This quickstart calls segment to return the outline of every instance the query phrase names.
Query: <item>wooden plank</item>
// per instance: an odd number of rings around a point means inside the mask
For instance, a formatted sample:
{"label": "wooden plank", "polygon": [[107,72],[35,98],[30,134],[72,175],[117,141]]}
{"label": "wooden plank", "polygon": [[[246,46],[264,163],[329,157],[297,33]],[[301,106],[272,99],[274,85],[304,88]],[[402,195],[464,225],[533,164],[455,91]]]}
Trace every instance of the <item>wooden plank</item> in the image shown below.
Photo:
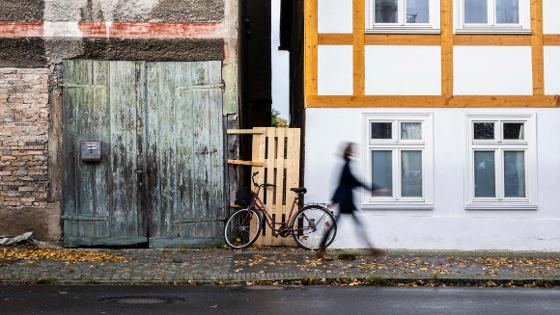
{"label": "wooden plank", "polygon": [[241,160],[234,160],[228,159],[227,162],[229,164],[234,165],[238,165],[255,166],[262,167],[264,166],[264,162],[247,161]]}
{"label": "wooden plank", "polygon": [[[210,167],[209,173],[210,177],[209,180],[210,200],[207,217],[212,217],[217,218],[226,216],[226,202],[224,188],[225,183],[224,172],[224,160],[225,162],[223,130],[224,124],[222,113],[223,103],[222,87],[214,87],[222,83],[222,66],[220,62],[211,62],[197,63],[204,66],[208,72],[206,87],[215,86],[212,88],[203,88],[202,91],[206,94],[209,111],[210,123],[208,128],[210,137],[208,163]],[[223,225],[222,221],[216,220],[215,221],[206,223],[208,229],[206,234],[197,235],[197,236],[214,237],[221,236],[223,232]]]}
{"label": "wooden plank", "polygon": [[145,62],[135,62],[134,67],[136,82],[136,96],[135,100],[136,112],[136,162],[136,186],[137,194],[136,199],[137,211],[136,215],[137,235],[148,238],[149,229],[149,213],[146,204],[146,172],[145,153],[146,149],[145,114],[147,111],[146,105],[147,99],[146,91],[147,73],[146,75],[147,68]]}
{"label": "wooden plank", "polygon": [[258,131],[253,130],[255,129],[228,129],[227,132],[228,135],[232,135],[251,134],[262,134],[262,132]]}
{"label": "wooden plank", "polygon": [[118,238],[140,236],[140,223],[138,219],[139,206],[136,201],[139,193],[136,172],[141,166],[137,164],[138,151],[137,140],[137,125],[139,117],[143,117],[143,113],[137,113],[138,91],[144,88],[143,78],[138,72],[144,69],[135,62],[112,61],[110,65],[110,105],[111,109],[110,122],[110,158],[111,172],[108,181],[112,181],[111,192],[111,214],[110,219],[111,237]]}
{"label": "wooden plank", "polygon": [[318,45],[353,45],[353,34],[333,34],[321,33],[323,34],[318,34],[317,41],[318,39]]}
{"label": "wooden plank", "polygon": [[162,223],[162,219],[159,214],[160,204],[160,184],[158,156],[159,146],[159,130],[158,107],[161,102],[161,95],[159,92],[159,85],[163,75],[161,67],[154,63],[147,63],[147,94],[146,117],[146,145],[145,150],[146,188],[146,206],[150,216],[149,231],[149,238],[161,235],[162,231],[161,227]]}
{"label": "wooden plank", "polygon": [[[282,203],[283,183],[283,171],[285,166],[284,151],[284,143],[286,128],[274,128],[275,133],[273,150],[274,152],[274,163],[272,175],[273,179],[272,183],[276,186],[272,192],[271,190],[272,200],[272,209],[275,216],[277,223],[286,223],[283,220],[285,208]],[[272,238],[272,245],[281,246],[283,238]],[[274,227],[279,228],[279,224]]]}
{"label": "wooden plank", "polygon": [[[299,178],[300,180],[300,163],[301,147],[300,143],[301,139],[301,131],[297,128],[291,128],[287,130],[288,141],[287,145],[286,170],[286,210],[288,215],[292,204],[296,196],[293,192],[289,191],[290,188],[299,187],[300,185]],[[288,246],[296,246],[296,244],[292,237],[283,241],[283,245]]]}
{"label": "wooden plank", "polygon": [[[63,113],[64,119],[64,129],[63,138],[64,146],[63,161],[64,167],[63,200],[63,207],[64,215],[73,216],[78,216],[79,214],[76,202],[77,201],[76,168],[78,148],[78,139],[76,139],[77,128],[76,123],[77,110],[78,110],[79,91],[75,89],[64,89],[64,109]],[[75,61],[64,61],[64,82],[72,83],[76,81],[75,76],[75,71],[76,65]],[[66,220],[63,227],[65,236],[71,236],[78,236],[77,229],[77,221]],[[67,239],[65,238],[65,244],[67,244]]]}
{"label": "wooden plank", "polygon": [[318,0],[308,0],[304,2],[304,58],[304,80],[305,84],[304,89],[304,95],[317,95],[318,92],[317,87],[317,54],[318,32]]}
{"label": "wooden plank", "polygon": [[[267,141],[265,162],[265,166],[266,170],[265,172],[264,183],[273,183],[274,170],[275,162],[275,148],[274,144],[275,134],[275,128],[266,128],[266,133],[265,133]],[[266,200],[265,205],[271,215],[275,214],[274,211],[273,194],[273,190],[267,189],[264,191],[266,195]],[[272,232],[269,228],[264,238],[265,245],[270,246],[273,242]]]}
{"label": "wooden plank", "polygon": [[[441,45],[442,36],[437,34],[365,34],[364,40],[365,45],[402,45],[425,46],[437,46]],[[489,35],[462,34],[458,35],[453,35],[453,44],[462,46],[471,45],[496,46],[527,46],[531,45],[531,35],[514,35],[510,34],[496,35],[495,34]],[[336,34],[322,33],[318,35],[318,45],[353,45],[353,34]],[[554,41],[554,35],[545,35],[550,41]]]}
{"label": "wooden plank", "polygon": [[544,41],[544,45],[551,46],[559,46],[560,44],[560,35],[558,34],[545,34],[543,39]]}
{"label": "wooden plank", "polygon": [[453,25],[453,0],[441,0],[441,73],[441,94],[446,97],[453,95],[453,48],[454,44]]}
{"label": "wooden plank", "polygon": [[365,89],[365,62],[364,49],[365,21],[365,0],[353,0],[353,96],[360,96],[364,95]]}
{"label": "wooden plank", "polygon": [[543,7],[542,0],[531,0],[531,27],[532,31],[531,40],[532,51],[533,95],[540,96],[544,95],[544,49],[543,45],[544,41],[543,34]]}
{"label": "wooden plank", "polygon": [[321,108],[338,107],[342,108],[359,107],[533,107],[537,108],[554,107],[560,107],[560,96],[452,96],[448,97],[440,96],[365,96],[361,97],[343,96],[308,96],[306,100],[306,106],[309,108]]}
{"label": "wooden plank", "polygon": [[[265,128],[254,128],[254,129],[262,132],[261,134],[257,134],[253,136],[252,147],[252,159],[257,160],[264,161],[265,153]],[[255,172],[259,172],[255,177],[255,181],[262,184],[264,176],[264,168],[261,169],[256,167],[252,167],[251,173],[254,174]],[[256,224],[255,220],[251,220],[250,230],[253,231],[259,227]],[[262,233],[261,235],[254,244],[258,246],[262,246],[263,240]],[[263,200],[264,193],[262,191],[258,196]],[[253,185],[251,182],[250,185],[251,189],[254,189]]]}
{"label": "wooden plank", "polygon": [[439,46],[441,43],[441,35],[417,34],[366,34],[364,39],[365,41],[365,45],[404,45],[427,46]]}
{"label": "wooden plank", "polygon": [[[173,65],[175,69],[174,76],[176,88],[174,92],[176,114],[175,115],[176,134],[174,134],[176,150],[176,156],[175,160],[177,176],[176,185],[174,188],[175,207],[172,211],[174,215],[175,220],[192,220],[196,218],[193,215],[194,196],[197,192],[194,186],[194,139],[193,128],[195,119],[194,114],[195,100],[193,96],[194,90],[185,87],[192,86],[192,66],[186,63],[177,63]],[[194,225],[180,224],[174,228],[183,239],[193,236]],[[155,240],[151,237],[151,241]]]}
{"label": "wooden plank", "polygon": [[476,46],[531,46],[531,35],[511,35],[454,35],[453,40],[454,45],[459,46],[467,46],[471,45]]}

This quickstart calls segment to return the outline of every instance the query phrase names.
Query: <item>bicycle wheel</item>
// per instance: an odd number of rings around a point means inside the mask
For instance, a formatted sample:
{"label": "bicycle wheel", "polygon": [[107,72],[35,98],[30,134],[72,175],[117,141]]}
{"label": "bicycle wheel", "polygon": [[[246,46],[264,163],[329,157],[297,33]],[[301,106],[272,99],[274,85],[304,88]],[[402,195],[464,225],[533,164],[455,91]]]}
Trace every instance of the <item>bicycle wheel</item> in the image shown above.
{"label": "bicycle wheel", "polygon": [[291,222],[290,225],[294,231],[293,236],[296,242],[302,247],[308,249],[318,249],[323,236],[332,225],[332,229],[326,243],[327,248],[334,240],[337,230],[336,221],[330,211],[324,207],[316,205],[311,205],[305,207],[296,213]]}
{"label": "bicycle wheel", "polygon": [[235,212],[227,219],[224,229],[224,237],[228,246],[232,248],[239,249],[247,247],[253,244],[259,236],[262,229],[262,222],[263,222],[261,214],[254,210],[255,209],[242,209]]}

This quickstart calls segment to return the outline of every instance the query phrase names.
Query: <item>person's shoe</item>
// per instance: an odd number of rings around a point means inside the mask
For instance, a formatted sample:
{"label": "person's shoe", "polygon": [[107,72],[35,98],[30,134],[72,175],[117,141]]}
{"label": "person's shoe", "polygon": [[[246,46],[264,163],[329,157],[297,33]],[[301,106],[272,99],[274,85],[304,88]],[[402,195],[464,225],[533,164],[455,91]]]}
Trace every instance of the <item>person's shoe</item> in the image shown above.
{"label": "person's shoe", "polygon": [[370,250],[369,251],[372,256],[381,256],[385,254],[385,250],[384,252],[382,249],[376,248],[370,248]]}
{"label": "person's shoe", "polygon": [[316,257],[319,258],[324,261],[332,261],[335,260],[331,257],[326,255],[325,250],[323,249],[319,249],[316,254]]}

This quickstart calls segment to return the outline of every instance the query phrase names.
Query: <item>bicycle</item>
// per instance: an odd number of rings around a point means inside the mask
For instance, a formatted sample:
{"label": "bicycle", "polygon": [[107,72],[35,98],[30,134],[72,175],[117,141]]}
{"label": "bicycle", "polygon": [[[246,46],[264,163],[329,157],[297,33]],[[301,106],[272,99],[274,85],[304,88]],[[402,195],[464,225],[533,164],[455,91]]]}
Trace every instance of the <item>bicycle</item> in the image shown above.
{"label": "bicycle", "polygon": [[256,183],[255,177],[259,172],[255,172],[252,177],[252,182],[257,191],[252,193],[251,200],[248,207],[243,209],[238,210],[231,214],[227,220],[224,229],[224,237],[228,246],[235,249],[240,249],[245,248],[253,244],[257,239],[261,233],[265,223],[268,225],[274,237],[287,237],[292,236],[299,245],[306,249],[315,249],[319,248],[321,239],[331,225],[335,225],[332,230],[326,243],[327,248],[332,243],[336,235],[336,222],[331,212],[324,206],[313,204],[303,206],[302,199],[308,189],[301,187],[289,189],[297,195],[293,203],[288,217],[286,223],[280,223],[274,222],[272,217],[259,197],[260,190],[274,188],[277,186],[268,183],[260,184]]}

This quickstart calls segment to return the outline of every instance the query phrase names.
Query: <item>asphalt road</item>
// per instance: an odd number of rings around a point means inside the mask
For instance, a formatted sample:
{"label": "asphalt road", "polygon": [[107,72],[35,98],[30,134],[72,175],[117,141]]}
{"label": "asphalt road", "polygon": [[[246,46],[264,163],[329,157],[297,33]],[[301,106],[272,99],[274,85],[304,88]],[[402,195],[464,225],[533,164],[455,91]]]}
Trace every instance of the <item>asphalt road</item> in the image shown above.
{"label": "asphalt road", "polygon": [[418,288],[346,287],[252,287],[200,286],[196,287],[174,286],[41,286],[0,286],[0,314],[117,314],[121,315],[133,314],[137,315],[176,314],[340,314],[348,315],[369,314],[491,314],[495,315],[504,314],[560,314],[560,289],[512,289],[490,288]]}

